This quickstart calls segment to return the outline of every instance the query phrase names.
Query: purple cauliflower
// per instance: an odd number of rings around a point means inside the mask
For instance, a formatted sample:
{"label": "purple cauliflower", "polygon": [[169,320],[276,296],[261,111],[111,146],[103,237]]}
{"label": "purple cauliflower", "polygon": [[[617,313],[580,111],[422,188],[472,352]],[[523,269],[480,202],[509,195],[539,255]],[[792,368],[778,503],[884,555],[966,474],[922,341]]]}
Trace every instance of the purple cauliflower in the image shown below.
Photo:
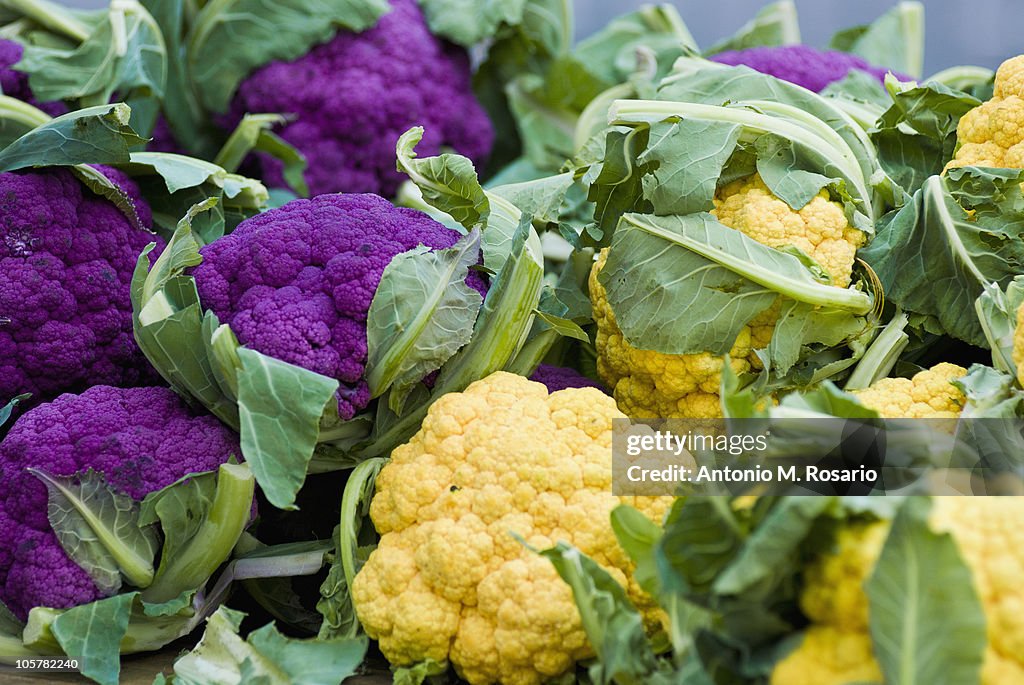
{"label": "purple cauliflower", "polygon": [[[232,233],[202,248],[203,262],[193,272],[202,304],[230,326],[242,344],[265,354],[339,380],[338,403],[340,417],[350,419],[372,399],[364,374],[367,357],[366,317],[383,272],[394,256],[422,245],[438,250],[455,245],[460,235],[417,210],[398,208],[379,196],[368,194],[331,194],[292,202],[242,222]],[[479,272],[470,271],[466,282],[483,294],[487,286]]]}
{"label": "purple cauliflower", "polygon": [[[130,298],[130,282],[140,251],[157,237],[133,225],[114,204],[89,190],[67,169],[50,168],[0,174],[0,399],[27,392],[33,395],[26,407],[68,391],[77,391],[95,384],[132,385],[151,381],[153,372],[134,342]],[[140,221],[148,225],[152,215],[134,183],[118,170],[99,168],[113,181],[122,187],[135,204]]]}
{"label": "purple cauliflower", "polygon": [[[837,51],[824,51],[802,45],[786,45],[788,46],[759,47],[723,52],[709,58],[715,62],[734,66],[743,65],[755,70],[801,86],[814,92],[820,92],[830,84],[844,79],[851,70],[859,70],[870,74],[883,81],[889,70],[875,67],[856,55]],[[907,76],[895,75],[903,80],[908,80]]]}
{"label": "purple cauliflower", "polygon": [[550,393],[571,388],[581,388],[592,387],[604,391],[604,387],[599,383],[581,374],[572,368],[541,364],[530,377],[531,380],[544,384]]}
{"label": "purple cauliflower", "polygon": [[67,107],[61,101],[41,103],[35,99],[30,87],[28,74],[13,69],[13,66],[21,60],[23,52],[23,46],[15,41],[0,39],[0,86],[4,95],[26,102],[55,117],[68,112]]}
{"label": "purple cauliflower", "polygon": [[[390,0],[391,10],[373,27],[361,33],[343,32],[293,62],[272,62],[255,71],[238,87],[230,111],[220,122],[226,128],[234,128],[245,113],[272,112],[296,117],[278,133],[305,155],[309,164],[305,176],[312,195],[335,192],[374,192],[391,198],[404,178],[396,169],[395,146],[400,135],[416,124],[427,131],[417,152],[424,156],[436,155],[445,145],[481,164],[485,160],[493,140],[493,128],[472,93],[470,64],[466,52],[431,35],[416,0]],[[262,155],[263,179],[271,186],[284,187],[281,162]]]}
{"label": "purple cauliflower", "polygon": [[22,415],[0,445],[0,599],[15,615],[24,620],[32,606],[66,608],[95,600],[103,596],[87,573],[65,554],[47,519],[47,487],[25,469],[34,468],[53,476],[70,476],[92,469],[104,475],[109,486],[137,501],[191,473],[211,471],[240,453],[237,436],[211,416],[194,415],[170,389],[158,387],[123,389],[96,385],[80,395],[65,394]]}

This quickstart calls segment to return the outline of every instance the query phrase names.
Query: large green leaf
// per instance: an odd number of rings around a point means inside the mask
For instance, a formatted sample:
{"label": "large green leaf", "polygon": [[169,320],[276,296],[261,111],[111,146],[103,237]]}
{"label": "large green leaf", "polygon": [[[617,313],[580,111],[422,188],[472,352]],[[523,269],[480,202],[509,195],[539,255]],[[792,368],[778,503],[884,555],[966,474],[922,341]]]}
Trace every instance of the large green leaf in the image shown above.
{"label": "large green leaf", "polygon": [[922,76],[924,57],[924,6],[922,2],[903,0],[869,25],[851,28],[837,33],[830,42],[829,48],[857,55],[874,65],[917,78]]}
{"label": "large green leaf", "polygon": [[373,25],[389,8],[385,0],[211,0],[202,7],[190,32],[186,48],[188,65],[193,85],[202,103],[208,108],[218,113],[226,111],[239,83],[257,68],[272,61],[289,61],[304,55],[312,46],[325,42],[340,29],[362,31]]}
{"label": "large green leaf", "polygon": [[131,111],[127,105],[120,104],[102,105],[74,111],[55,118],[31,130],[12,142],[0,152],[0,171],[12,171],[29,167],[86,164],[124,164],[130,160],[129,149],[144,142],[129,126]]}
{"label": "large green leaf", "polygon": [[669,354],[728,353],[743,326],[772,305],[779,296],[821,308],[846,312],[851,316],[860,316],[870,311],[873,299],[861,291],[825,285],[794,255],[762,245],[740,232],[723,226],[707,213],[660,217],[633,214],[625,216],[618,228],[605,266],[599,276],[623,334],[632,345]]}
{"label": "large green leaf", "polygon": [[482,296],[465,282],[470,268],[478,262],[480,250],[480,232],[475,229],[449,249],[432,251],[423,246],[396,256],[385,268],[367,315],[367,349],[366,379],[375,398],[391,387],[392,410],[399,412],[408,390],[430,373],[437,370],[471,338],[477,314],[483,301]]}
{"label": "large green leaf", "polygon": [[929,332],[943,332],[977,346],[989,345],[973,306],[989,282],[1004,286],[1020,273],[1024,260],[1024,199],[1020,189],[1024,171],[967,168],[951,170],[947,175],[930,177],[910,202],[886,221],[873,242],[860,253],[878,275],[888,299],[909,313],[926,318]]}
{"label": "large green leaf", "polygon": [[869,622],[874,650],[888,683],[895,685],[968,685],[979,683],[982,663],[987,643],[984,612],[976,589],[974,576],[962,557],[955,541],[948,533],[935,533],[927,524],[932,502],[925,498],[909,497],[897,515],[873,572],[865,585],[869,603]]}
{"label": "large green leaf", "polygon": [[494,35],[498,28],[503,25],[516,26],[522,22],[526,0],[420,0],[420,4],[426,17],[432,33],[446,38],[456,43],[467,47],[472,46]]}
{"label": "large green leaf", "polygon": [[245,640],[239,634],[244,614],[222,607],[208,619],[205,633],[195,649],[178,659],[174,664],[175,682],[180,685],[240,685],[244,683],[259,683],[263,685],[335,685],[353,675],[364,658],[368,645],[367,639],[320,639],[302,640],[285,637],[270,624],[251,632]]}
{"label": "large green leaf", "polygon": [[120,648],[122,640],[127,632],[132,610],[137,593],[125,593],[72,608],[59,614],[52,622],[50,629],[67,656],[77,660],[80,673],[102,685],[115,685],[119,682],[120,666]]}
{"label": "large green leaf", "polygon": [[733,561],[741,549],[746,534],[730,504],[729,499],[724,497],[689,497],[676,500],[666,520],[663,534],[655,550],[659,584],[665,592],[677,593],[695,598],[705,598],[712,590],[719,576]]}
{"label": "large green leaf", "polygon": [[120,588],[122,575],[133,587],[144,588],[152,582],[158,541],[155,530],[140,523],[138,505],[129,497],[110,488],[101,473],[91,470],[75,476],[55,476],[31,467],[30,472],[46,485],[48,492],[47,515],[52,528],[62,547],[71,559],[85,570],[103,593],[111,594]]}
{"label": "large green leaf", "polygon": [[28,44],[17,67],[29,74],[29,83],[35,97],[41,101],[64,100],[80,100],[85,104],[106,104],[116,92],[123,98],[136,90],[157,98],[163,98],[169,58],[161,31],[155,20],[140,3],[111,3],[106,17],[98,23],[86,40],[71,50]]}

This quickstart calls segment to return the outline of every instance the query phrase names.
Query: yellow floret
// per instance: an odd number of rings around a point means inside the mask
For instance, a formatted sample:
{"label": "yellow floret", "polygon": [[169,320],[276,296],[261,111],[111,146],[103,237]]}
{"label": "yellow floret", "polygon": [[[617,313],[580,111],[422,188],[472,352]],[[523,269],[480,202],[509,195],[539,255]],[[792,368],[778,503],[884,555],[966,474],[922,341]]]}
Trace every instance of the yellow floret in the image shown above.
{"label": "yellow floret", "polygon": [[[710,353],[675,355],[639,349],[627,342],[618,326],[598,275],[606,263],[608,253],[603,250],[593,268],[588,282],[597,331],[598,372],[611,389],[620,409],[632,418],[711,418],[721,416],[719,391],[724,358]],[[864,233],[850,226],[841,204],[829,200],[824,190],[800,210],[795,211],[771,193],[758,174],[723,186],[716,195],[713,213],[722,224],[740,231],[763,244],[776,248],[797,246],[821,265],[836,286],[845,287],[850,284],[856,250],[864,243]],[[776,303],[742,328],[729,354],[731,368],[737,375],[761,368],[761,362],[753,351],[766,348],[771,340],[780,307]]]}
{"label": "yellow floret", "polygon": [[430,408],[418,434],[397,449],[379,475],[369,513],[382,540],[353,582],[352,597],[361,624],[393,665],[404,666],[425,660],[450,661],[460,676],[472,684],[537,685],[572,670],[576,662],[592,656],[569,586],[559,578],[552,564],[525,547],[513,534],[535,548],[547,548],[563,540],[590,556],[623,585],[653,632],[665,617],[632,577],[633,566],[617,542],[608,519],[613,508],[626,502],[660,523],[672,498],[615,497],[611,492],[612,419],[624,418],[610,397],[593,388],[564,390],[549,395],[544,385],[501,371],[437,401]]}
{"label": "yellow floret", "polygon": [[[862,586],[873,570],[888,530],[888,523],[854,524],[841,531],[834,551],[816,560],[807,568],[801,605],[813,623],[801,645],[775,667],[771,685],[842,685],[853,682],[879,682],[883,679],[871,651],[867,627],[868,603]],[[1024,606],[1024,590],[1018,581],[1024,571],[1024,554],[1018,522],[1024,514],[1024,498],[971,497],[936,497],[929,522],[935,531],[951,533],[966,564],[971,568],[976,592],[985,611],[987,642],[981,677],[982,685],[1006,685],[1024,682],[1024,623],[1020,620]]]}
{"label": "yellow floret", "polygon": [[940,363],[930,369],[920,372],[910,379],[902,378],[887,378],[879,380],[868,388],[853,392],[863,405],[878,412],[883,418],[956,418],[961,413],[966,397],[952,382],[967,375],[967,370],[954,364]]}
{"label": "yellow floret", "polygon": [[1017,324],[1015,328],[1013,344],[1012,358],[1016,366],[1018,382],[1024,387],[1024,302],[1016,312]]}
{"label": "yellow floret", "polygon": [[959,147],[953,159],[947,164],[946,169],[969,166],[1024,168],[1024,65],[1024,56],[1018,56],[1004,62],[997,70],[993,97],[964,115],[958,124],[957,133]]}

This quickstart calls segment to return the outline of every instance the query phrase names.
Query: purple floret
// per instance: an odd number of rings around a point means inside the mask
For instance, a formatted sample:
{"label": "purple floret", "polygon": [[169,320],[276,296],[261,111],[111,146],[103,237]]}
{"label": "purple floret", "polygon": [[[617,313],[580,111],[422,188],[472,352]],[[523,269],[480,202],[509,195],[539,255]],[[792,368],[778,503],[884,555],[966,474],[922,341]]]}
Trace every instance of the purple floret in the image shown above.
{"label": "purple floret", "polygon": [[[296,119],[279,130],[280,135],[304,154],[309,164],[305,176],[312,195],[335,192],[374,192],[391,198],[404,178],[396,169],[395,145],[400,135],[414,125],[422,125],[426,133],[416,152],[421,156],[436,155],[445,145],[479,163],[484,162],[493,141],[493,130],[485,113],[472,94],[470,62],[465,51],[433,37],[415,0],[390,0],[391,10],[372,28],[359,34],[343,31],[293,62],[273,62],[255,71],[239,87],[228,115],[220,123],[231,130],[246,113],[272,112],[292,115]],[[285,187],[281,163],[266,156],[261,157],[265,181],[273,186]]]}
{"label": "purple floret", "polygon": [[50,403],[39,406],[20,417],[0,446],[0,600],[22,620],[34,606],[66,608],[98,599],[103,595],[90,578],[62,549],[47,520],[47,488],[25,469],[32,467],[54,476],[69,476],[92,469],[104,475],[108,486],[137,500],[191,473],[211,471],[240,453],[236,435],[211,416],[194,415],[169,388],[152,387],[125,389],[96,385],[80,395],[65,394]]}
{"label": "purple floret", "polygon": [[[130,282],[139,254],[149,242],[160,242],[156,236],[131,224],[125,215],[111,202],[90,191],[64,168],[48,168],[38,171],[0,173],[0,397],[4,401],[26,391],[34,396],[22,409],[60,394],[100,384],[124,386],[150,382],[153,372],[136,345],[132,330]],[[134,200],[140,220],[148,222],[151,214],[134,183],[115,169],[99,168]]]}
{"label": "purple floret", "polygon": [[544,384],[551,393],[570,388],[584,388],[593,387],[605,392],[601,384],[583,375],[571,368],[541,364],[530,377],[531,380]]}
{"label": "purple floret", "polygon": [[23,46],[15,41],[0,39],[0,87],[5,95],[28,103],[55,117],[68,112],[65,104],[59,101],[42,103],[36,100],[30,87],[28,74],[13,69],[14,65],[21,60],[23,52]]}
{"label": "purple floret", "polygon": [[[461,236],[419,211],[397,207],[373,194],[331,194],[292,202],[244,221],[232,233],[202,248],[203,263],[193,271],[202,304],[230,325],[241,343],[262,353],[339,380],[339,414],[347,420],[365,407],[372,398],[364,374],[367,357],[366,317],[384,269],[396,255],[423,245],[436,249],[450,248]],[[487,286],[479,272],[470,271],[466,282],[483,294]]]}
{"label": "purple floret", "polygon": [[[856,55],[837,51],[824,51],[802,45],[788,45],[790,46],[759,47],[723,52],[709,58],[715,62],[734,66],[743,65],[755,70],[798,85],[818,93],[832,83],[844,79],[851,70],[858,70],[873,75],[882,83],[889,70],[875,67]],[[896,73],[898,78],[905,81],[910,78]]]}

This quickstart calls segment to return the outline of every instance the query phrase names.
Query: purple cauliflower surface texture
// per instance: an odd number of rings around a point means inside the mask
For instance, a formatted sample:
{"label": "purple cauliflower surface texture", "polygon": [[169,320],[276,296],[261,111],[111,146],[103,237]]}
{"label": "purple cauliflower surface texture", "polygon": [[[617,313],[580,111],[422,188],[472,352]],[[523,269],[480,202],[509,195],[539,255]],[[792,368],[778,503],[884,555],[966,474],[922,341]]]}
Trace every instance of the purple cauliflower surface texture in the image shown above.
{"label": "purple cauliflower surface texture", "polygon": [[[858,56],[838,51],[825,51],[803,45],[789,45],[787,46],[757,47],[734,51],[727,51],[709,57],[712,61],[733,66],[743,65],[755,70],[801,86],[814,92],[819,92],[832,83],[844,79],[851,70],[863,71],[883,81],[889,70],[873,66]],[[896,73],[896,77],[906,80],[910,78]]]}
{"label": "purple cauliflower surface texture", "polygon": [[[396,169],[395,145],[400,135],[414,125],[424,126],[425,135],[416,152],[422,156],[437,155],[445,145],[479,163],[484,162],[493,141],[493,128],[472,92],[470,63],[465,51],[432,35],[415,0],[390,0],[391,9],[371,28],[361,33],[343,31],[293,62],[272,62],[256,70],[239,86],[228,114],[220,119],[223,128],[234,128],[245,113],[273,112],[294,116],[294,120],[280,129],[279,134],[307,157],[308,165],[305,176],[312,195],[334,192],[372,192],[392,198],[404,178]],[[263,179],[271,186],[285,187],[281,163],[262,154]]]}
{"label": "purple cauliflower surface texture", "polygon": [[583,375],[572,368],[541,364],[530,377],[531,380],[544,384],[550,393],[571,388],[582,388],[593,387],[605,392],[605,388],[598,382]]}
{"label": "purple cauliflower surface texture", "polygon": [[[68,391],[77,391],[95,384],[136,385],[153,379],[152,371],[133,339],[129,283],[139,254],[149,242],[161,242],[157,237],[133,225],[114,204],[88,190],[67,169],[49,168],[37,171],[0,173],[0,398],[6,399],[27,391],[34,396],[21,409]],[[141,222],[150,222],[150,211],[133,182],[114,168],[98,168],[123,189],[135,204]]]}
{"label": "purple cauliflower surface texture", "polygon": [[92,469],[104,475],[109,486],[137,500],[171,484],[187,474],[213,470],[233,456],[241,455],[236,435],[212,416],[196,415],[169,389],[160,387],[122,388],[95,385],[80,395],[65,394],[24,414],[0,444],[0,600],[23,620],[33,606],[66,608],[102,598],[90,576],[65,554],[47,519],[47,487],[25,469],[33,467],[54,476],[69,476]]}
{"label": "purple cauliflower surface texture", "polygon": [[[366,406],[372,397],[364,375],[367,358],[366,316],[385,268],[395,256],[422,245],[435,249],[451,248],[461,236],[417,210],[401,208],[374,194],[327,194],[307,200],[297,200],[244,221],[232,233],[202,248],[203,262],[192,271],[203,306],[213,311],[223,323],[228,323],[241,343],[252,349],[340,381],[338,396],[339,416],[348,420]],[[470,271],[466,283],[483,294],[487,283],[477,271]]]}
{"label": "purple cauliflower surface texture", "polygon": [[23,53],[23,46],[17,42],[5,39],[0,39],[0,86],[4,95],[26,102],[42,110],[51,116],[58,116],[68,111],[66,105],[60,101],[42,103],[36,100],[30,87],[28,74],[16,70],[12,67],[21,60]]}

